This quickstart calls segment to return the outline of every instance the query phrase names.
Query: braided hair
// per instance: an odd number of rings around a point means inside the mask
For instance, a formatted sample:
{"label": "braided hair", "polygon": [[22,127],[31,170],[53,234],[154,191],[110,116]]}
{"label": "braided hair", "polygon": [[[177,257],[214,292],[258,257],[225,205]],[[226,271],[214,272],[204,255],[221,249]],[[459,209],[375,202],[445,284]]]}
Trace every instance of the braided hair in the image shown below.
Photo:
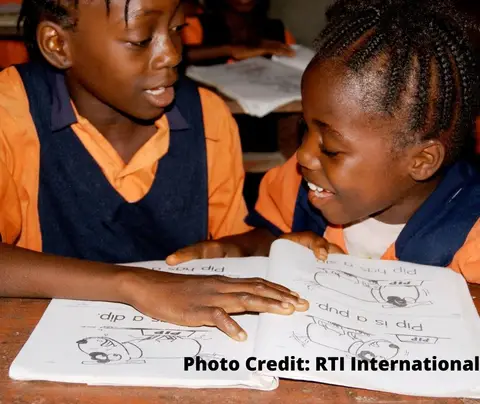
{"label": "braided hair", "polygon": [[[79,0],[23,0],[17,26],[19,30],[22,26],[23,37],[29,56],[30,60],[42,60],[43,58],[39,49],[36,38],[36,33],[39,23],[44,20],[48,20],[56,23],[65,29],[75,29],[77,23],[76,12],[78,9]],[[130,0],[126,0],[125,5],[125,23],[127,20]],[[105,0],[106,11],[109,16],[111,0]]]}
{"label": "braided hair", "polygon": [[337,0],[327,11],[328,24],[315,42],[318,59],[333,57],[343,57],[347,66],[356,71],[360,71],[380,54],[388,57],[388,67],[385,72],[383,110],[391,114],[399,107],[401,95],[411,74],[416,70],[416,95],[411,111],[411,126],[408,133],[421,133],[421,139],[408,138],[406,134],[403,139],[394,139],[394,143],[404,145],[419,140],[439,139],[446,147],[446,162],[455,162],[473,139],[474,123],[477,114],[479,81],[474,53],[468,32],[478,28],[466,15],[462,15],[449,0]]}

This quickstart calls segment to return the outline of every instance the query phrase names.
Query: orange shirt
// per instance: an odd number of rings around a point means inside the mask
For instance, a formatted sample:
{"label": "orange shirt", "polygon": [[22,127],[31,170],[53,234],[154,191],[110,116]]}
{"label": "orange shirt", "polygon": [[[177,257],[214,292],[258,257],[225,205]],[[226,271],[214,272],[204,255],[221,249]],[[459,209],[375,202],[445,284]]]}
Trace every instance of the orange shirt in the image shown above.
{"label": "orange shirt", "polygon": [[[20,77],[14,66],[0,72],[0,211],[0,232],[3,242],[38,251],[42,250],[42,244],[38,208],[38,200],[40,147],[36,129],[30,114],[27,96]],[[247,213],[243,195],[244,170],[243,170],[241,149],[237,126],[226,104],[216,95],[205,89],[199,89],[203,112],[207,152],[209,213],[208,218],[209,233],[215,238],[244,232],[250,229],[243,221]],[[129,202],[136,202],[147,193],[153,182],[158,162],[167,152],[169,145],[169,125],[165,114],[156,123],[158,132],[142,146],[127,165],[125,164],[113,147],[88,120],[77,113],[78,122],[72,125],[72,129],[100,167],[110,184]]]}
{"label": "orange shirt", "polygon": [[[283,165],[272,169],[265,175],[262,181],[255,210],[265,219],[283,232],[288,233],[292,231],[298,191],[301,183],[302,177],[297,168],[297,161],[296,154]],[[480,283],[480,217],[469,233],[463,245],[455,254],[452,261],[448,266],[452,269],[462,274],[469,282]],[[327,226],[324,236],[328,241],[341,247],[344,251],[348,252],[341,227]],[[397,260],[394,243],[383,254],[382,259],[389,260]]]}
{"label": "orange shirt", "polygon": [[[198,17],[187,17],[186,20],[187,25],[182,31],[182,39],[184,44],[189,45],[201,45],[203,41],[203,30],[202,26]],[[296,43],[295,39],[291,33],[287,29],[285,32],[286,45],[292,45]]]}
{"label": "orange shirt", "polygon": [[26,62],[28,60],[28,56],[26,48],[23,42],[19,40],[0,40],[0,68],[22,63]]}

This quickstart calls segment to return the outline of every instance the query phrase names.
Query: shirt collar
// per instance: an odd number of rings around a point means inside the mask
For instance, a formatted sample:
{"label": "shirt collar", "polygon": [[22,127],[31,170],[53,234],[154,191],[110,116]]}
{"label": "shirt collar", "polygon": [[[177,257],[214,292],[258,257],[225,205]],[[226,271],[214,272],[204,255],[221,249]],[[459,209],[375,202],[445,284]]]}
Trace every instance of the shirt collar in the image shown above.
{"label": "shirt collar", "polygon": [[64,74],[60,72],[55,72],[49,83],[52,87],[52,106],[51,127],[53,132],[59,131],[77,122],[77,119],[73,108],[70,101],[70,98],[66,84]]}
{"label": "shirt collar", "polygon": [[[65,75],[61,72],[55,72],[49,81],[53,91],[51,126],[52,131],[56,132],[74,124],[77,123],[77,118],[71,102],[67,87],[65,81]],[[186,130],[190,128],[190,126],[176,105],[174,105],[166,111],[166,115],[168,119],[170,130],[177,131]]]}

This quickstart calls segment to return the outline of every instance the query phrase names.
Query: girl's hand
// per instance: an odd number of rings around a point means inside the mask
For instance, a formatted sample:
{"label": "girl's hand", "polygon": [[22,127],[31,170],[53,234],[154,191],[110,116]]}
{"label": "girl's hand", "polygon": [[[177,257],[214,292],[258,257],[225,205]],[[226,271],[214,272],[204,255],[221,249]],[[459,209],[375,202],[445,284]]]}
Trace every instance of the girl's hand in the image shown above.
{"label": "girl's hand", "polygon": [[293,48],[288,45],[278,41],[264,39],[261,41],[260,46],[262,48],[266,51],[266,54],[291,57],[295,56],[295,52]]}
{"label": "girl's hand", "polygon": [[215,258],[238,257],[242,257],[247,255],[241,250],[240,246],[231,242],[223,241],[207,241],[198,243],[184,248],[177,251],[173,254],[167,257],[166,262],[169,265],[177,265],[190,260],[199,259]]}
{"label": "girl's hand", "polygon": [[247,279],[218,276],[198,276],[174,274],[140,269],[136,270],[126,269],[122,276],[122,280],[120,290],[123,296],[122,301],[131,305],[148,316],[175,324],[187,326],[215,326],[232,338],[243,342],[247,337],[246,333],[230,315],[234,313],[255,312],[265,312],[283,315],[289,315],[296,311],[306,311],[309,305],[307,301],[299,298],[297,294],[284,287],[259,278],[251,278]]}
{"label": "girl's hand", "polygon": [[295,54],[294,50],[289,46],[277,41],[266,40],[262,40],[258,47],[236,46],[231,46],[231,57],[236,60],[244,60],[250,58],[261,56],[273,55],[280,56],[294,56]]}
{"label": "girl's hand", "polygon": [[290,240],[311,249],[314,253],[317,259],[324,261],[328,258],[328,254],[346,254],[338,245],[330,243],[324,238],[311,231],[301,232],[284,234],[279,238]]}

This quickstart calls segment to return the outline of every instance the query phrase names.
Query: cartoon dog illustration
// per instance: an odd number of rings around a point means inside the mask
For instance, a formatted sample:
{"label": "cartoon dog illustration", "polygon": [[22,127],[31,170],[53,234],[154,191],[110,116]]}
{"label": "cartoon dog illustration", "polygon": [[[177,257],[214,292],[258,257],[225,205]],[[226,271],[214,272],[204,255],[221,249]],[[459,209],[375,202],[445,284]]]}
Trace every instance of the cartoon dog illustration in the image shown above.
{"label": "cartoon dog illustration", "polygon": [[90,357],[91,361],[86,361],[81,363],[88,364],[139,364],[146,363],[147,360],[180,358],[197,356],[201,350],[201,345],[197,340],[187,337],[192,335],[191,331],[184,332],[180,331],[175,331],[170,334],[166,333],[155,334],[140,338],[121,342],[108,336],[96,337],[86,337],[76,342],[79,349]]}
{"label": "cartoon dog illustration", "polygon": [[361,277],[339,270],[323,268],[316,273],[314,278],[316,283],[320,286],[326,288],[362,301],[381,303],[384,308],[401,308],[432,304],[431,301],[421,300],[423,296],[421,293],[423,281],[401,280],[394,281],[378,280],[373,280]]}
{"label": "cartoon dog illustration", "polygon": [[315,317],[311,317],[313,321],[307,327],[307,337],[310,342],[340,351],[351,356],[359,357],[359,359],[370,360],[374,358],[379,360],[384,359],[390,359],[396,356],[400,352],[400,347],[390,341],[383,338],[377,338],[373,335],[362,331],[342,326],[332,322]]}

